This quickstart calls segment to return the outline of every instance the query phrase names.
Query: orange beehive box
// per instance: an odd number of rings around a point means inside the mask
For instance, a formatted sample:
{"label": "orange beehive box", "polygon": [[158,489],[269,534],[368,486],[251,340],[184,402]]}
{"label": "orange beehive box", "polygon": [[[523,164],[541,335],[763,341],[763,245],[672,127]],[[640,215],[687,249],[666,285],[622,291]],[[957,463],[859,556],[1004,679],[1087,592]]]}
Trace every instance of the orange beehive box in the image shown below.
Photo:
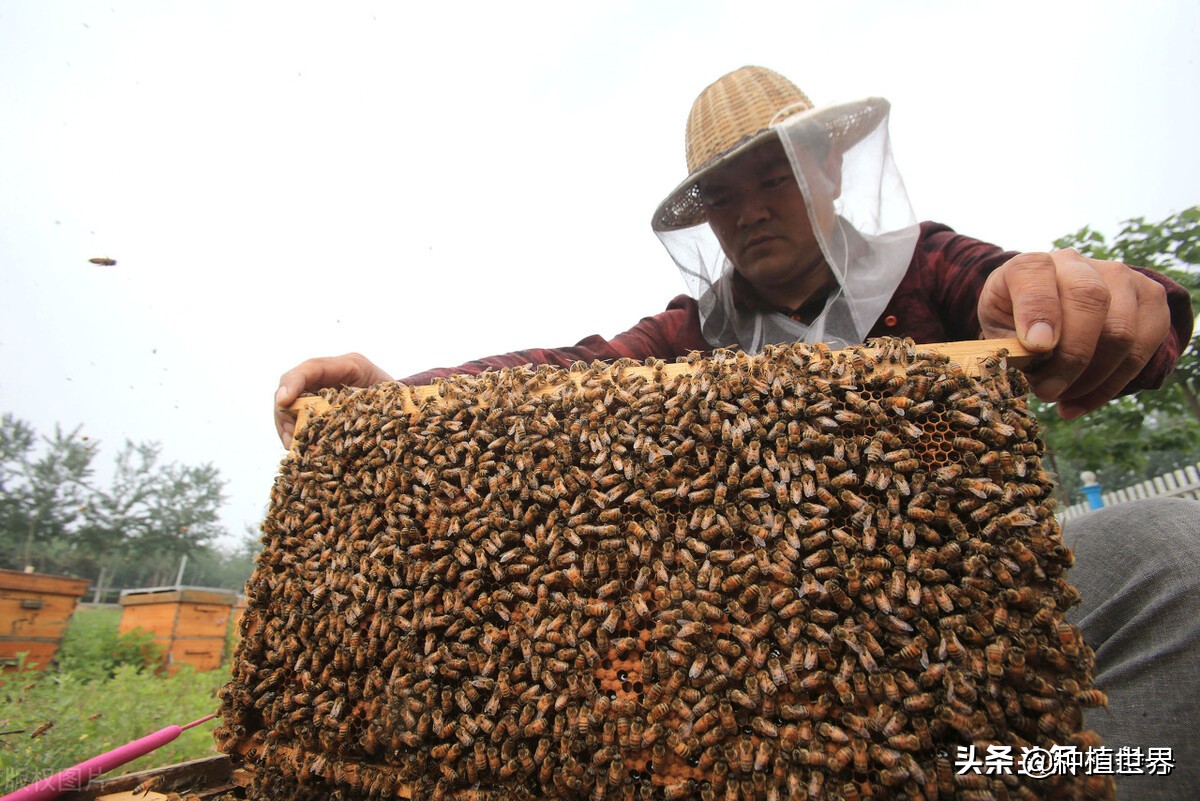
{"label": "orange beehive box", "polygon": [[6,671],[16,667],[19,653],[27,654],[26,665],[44,669],[54,657],[79,599],[86,591],[89,584],[88,580],[53,575],[4,570],[0,570],[0,663]]}
{"label": "orange beehive box", "polygon": [[124,633],[139,628],[154,634],[156,643],[164,649],[168,672],[174,674],[183,663],[192,665],[198,670],[210,670],[218,668],[224,659],[227,635],[237,594],[231,590],[190,587],[165,587],[122,591],[120,602],[123,608],[119,632]]}

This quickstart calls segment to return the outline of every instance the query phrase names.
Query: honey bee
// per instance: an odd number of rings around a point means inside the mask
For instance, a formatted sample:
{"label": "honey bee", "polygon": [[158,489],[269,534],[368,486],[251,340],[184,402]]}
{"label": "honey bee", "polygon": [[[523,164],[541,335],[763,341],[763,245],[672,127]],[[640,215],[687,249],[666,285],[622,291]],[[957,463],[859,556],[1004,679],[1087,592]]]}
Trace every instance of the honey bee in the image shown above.
{"label": "honey bee", "polygon": [[695,789],[695,782],[691,779],[687,779],[666,785],[663,789],[663,797],[668,801],[679,801],[693,796]]}
{"label": "honey bee", "polygon": [[840,424],[851,426],[860,426],[864,424],[865,418],[863,415],[856,412],[844,411],[838,411],[833,416],[835,421]]}
{"label": "honey bee", "polygon": [[1108,709],[1109,703],[1109,695],[1093,687],[1089,689],[1081,689],[1081,691],[1075,693],[1075,703],[1081,706],[1102,706]]}
{"label": "honey bee", "polygon": [[1004,360],[1009,354],[1006,348],[1000,348],[995,353],[980,361],[980,365],[982,369],[989,372],[997,370],[1003,366]]}
{"label": "honey bee", "polygon": [[920,750],[921,746],[919,736],[915,734],[896,734],[886,737],[886,741],[890,747],[898,751],[905,751],[914,752]]}

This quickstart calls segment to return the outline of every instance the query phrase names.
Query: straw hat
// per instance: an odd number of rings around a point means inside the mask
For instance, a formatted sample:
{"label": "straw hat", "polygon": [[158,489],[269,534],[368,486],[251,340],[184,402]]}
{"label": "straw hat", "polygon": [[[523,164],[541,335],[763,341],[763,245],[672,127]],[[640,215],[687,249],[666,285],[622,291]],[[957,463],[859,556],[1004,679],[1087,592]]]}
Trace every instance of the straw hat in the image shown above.
{"label": "straw hat", "polygon": [[772,125],[799,115],[820,121],[827,129],[831,139],[845,147],[860,139],[879,119],[875,105],[859,103],[815,108],[809,98],[785,77],[764,67],[746,66],[725,75],[706,88],[695,101],[688,118],[685,139],[685,151],[689,175],[656,209],[652,222],[653,230],[664,231],[694,226],[705,221],[705,212],[699,196],[698,180],[711,169],[740,155],[773,134]]}

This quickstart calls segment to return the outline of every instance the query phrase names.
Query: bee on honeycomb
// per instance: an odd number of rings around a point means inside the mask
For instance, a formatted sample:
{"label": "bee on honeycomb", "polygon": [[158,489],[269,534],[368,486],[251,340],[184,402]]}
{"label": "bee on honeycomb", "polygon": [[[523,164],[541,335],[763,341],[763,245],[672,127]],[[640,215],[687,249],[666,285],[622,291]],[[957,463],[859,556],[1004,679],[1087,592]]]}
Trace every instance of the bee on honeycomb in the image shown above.
{"label": "bee on honeycomb", "polygon": [[347,798],[781,799],[1104,798],[1115,792],[1105,777],[957,774],[948,761],[959,746],[1028,748],[1096,742],[1082,727],[1081,707],[1106,703],[1090,682],[1092,653],[1062,614],[1075,600],[1035,424],[1001,355],[987,361],[980,379],[905,340],[887,340],[837,353],[802,345],[770,348],[756,356],[726,352],[676,365],[576,365],[569,370],[515,369],[441,381],[435,398],[417,401],[399,384],[326,394],[334,408],[308,423],[276,479],[231,681],[223,690],[219,746],[246,760],[253,798],[340,796]]}

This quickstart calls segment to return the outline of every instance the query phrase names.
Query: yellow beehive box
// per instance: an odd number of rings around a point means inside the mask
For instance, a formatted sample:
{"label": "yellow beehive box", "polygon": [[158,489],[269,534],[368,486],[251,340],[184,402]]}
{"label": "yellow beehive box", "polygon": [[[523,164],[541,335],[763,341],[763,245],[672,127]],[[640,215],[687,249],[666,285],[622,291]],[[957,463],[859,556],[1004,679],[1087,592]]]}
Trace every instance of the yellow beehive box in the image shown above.
{"label": "yellow beehive box", "polygon": [[140,629],[153,633],[155,643],[162,647],[168,672],[174,674],[183,663],[193,665],[198,671],[217,669],[224,660],[229,626],[237,596],[233,591],[213,588],[167,587],[123,591],[120,598],[122,613],[119,631],[123,633]]}
{"label": "yellow beehive box", "polygon": [[78,601],[88,588],[88,580],[53,575],[4,570],[0,570],[0,664],[8,671],[16,666],[19,653],[26,653],[25,665],[46,669],[57,651]]}

